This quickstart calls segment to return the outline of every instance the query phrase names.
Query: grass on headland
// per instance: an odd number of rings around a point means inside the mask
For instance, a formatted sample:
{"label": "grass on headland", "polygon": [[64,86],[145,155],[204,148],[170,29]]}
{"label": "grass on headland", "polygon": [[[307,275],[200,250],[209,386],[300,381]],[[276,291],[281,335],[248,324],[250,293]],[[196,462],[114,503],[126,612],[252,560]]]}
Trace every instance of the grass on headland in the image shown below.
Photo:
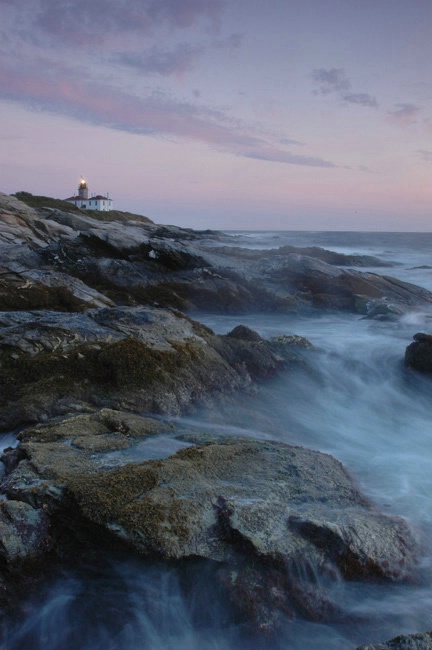
{"label": "grass on headland", "polygon": [[105,212],[96,210],[80,209],[70,202],[50,197],[38,195],[34,195],[25,191],[19,191],[14,194],[15,197],[27,205],[34,208],[51,208],[75,214],[92,216],[91,218],[106,222],[115,221],[128,221],[132,220],[147,223],[154,223],[148,218],[142,215],[137,215],[132,213],[115,210]]}

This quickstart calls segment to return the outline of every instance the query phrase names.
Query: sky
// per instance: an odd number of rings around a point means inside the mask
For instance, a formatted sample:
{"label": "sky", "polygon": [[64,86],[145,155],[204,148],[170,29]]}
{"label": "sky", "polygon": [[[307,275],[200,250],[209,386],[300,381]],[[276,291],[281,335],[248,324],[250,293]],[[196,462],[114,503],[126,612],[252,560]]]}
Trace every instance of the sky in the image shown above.
{"label": "sky", "polygon": [[13,193],[21,190],[62,199],[76,194],[81,176],[87,180],[90,193],[110,194],[116,209],[141,213],[160,223],[203,229],[432,231],[432,0],[87,0],[0,0],[0,192]]}

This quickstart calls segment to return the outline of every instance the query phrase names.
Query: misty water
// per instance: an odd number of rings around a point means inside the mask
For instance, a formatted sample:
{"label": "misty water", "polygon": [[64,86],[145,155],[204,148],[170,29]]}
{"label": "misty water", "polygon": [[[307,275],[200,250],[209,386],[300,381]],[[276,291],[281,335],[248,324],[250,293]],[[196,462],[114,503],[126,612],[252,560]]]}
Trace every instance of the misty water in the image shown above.
{"label": "misty water", "polygon": [[[37,598],[26,603],[24,622],[7,625],[3,647],[8,650],[169,650],[288,650],[350,650],[362,643],[383,641],[401,633],[424,631],[432,628],[432,429],[431,425],[432,379],[403,369],[403,353],[417,331],[432,331],[432,313],[422,309],[406,315],[398,322],[371,321],[356,315],[324,314],[308,318],[283,314],[234,316],[193,314],[219,333],[226,333],[242,322],[267,337],[285,333],[305,336],[317,349],[309,358],[315,373],[286,373],[270,385],[263,386],[258,396],[238,398],[238,406],[217,412],[201,412],[177,424],[222,434],[249,436],[305,446],[329,453],[344,463],[363,492],[385,513],[405,517],[419,541],[418,576],[413,585],[387,585],[347,583],[336,578],[328,587],[332,599],[351,615],[350,622],[325,625],[298,620],[286,622],[275,639],[259,639],[230,618],[230,610],[212,578],[213,566],[204,563],[169,565],[110,555],[97,558],[91,565],[64,569],[61,575],[47,581]],[[282,245],[307,246],[317,245],[340,252],[374,255],[398,266],[371,271],[400,278],[432,290],[432,234],[410,233],[236,233],[236,245],[274,249]]]}

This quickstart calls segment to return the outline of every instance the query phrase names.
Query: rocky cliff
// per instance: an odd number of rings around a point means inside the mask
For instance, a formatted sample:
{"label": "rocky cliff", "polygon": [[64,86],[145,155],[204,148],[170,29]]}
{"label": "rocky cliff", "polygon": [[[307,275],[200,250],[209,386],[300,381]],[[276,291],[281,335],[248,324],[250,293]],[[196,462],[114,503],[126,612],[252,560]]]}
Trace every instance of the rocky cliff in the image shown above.
{"label": "rocky cliff", "polygon": [[186,430],[168,419],[207,404],[214,407],[232,401],[240,390],[252,393],[281,372],[309,372],[309,356],[317,353],[304,338],[287,336],[266,340],[242,325],[222,337],[190,317],[195,309],[213,312],[347,310],[372,318],[393,319],[412,307],[432,304],[432,294],[418,287],[353,267],[384,266],[378,259],[340,256],[318,248],[251,251],[234,247],[235,241],[223,234],[160,226],[133,215],[113,215],[108,219],[51,206],[33,207],[0,193],[0,430],[17,432],[19,446],[5,449],[0,514],[1,603],[12,608],[22,588],[29,589],[46,564],[60,563],[98,546],[127,549],[144,557],[187,562],[200,558],[216,565],[217,579],[240,619],[260,631],[274,630],[280,619],[300,616],[324,622],[344,615],[313,577],[319,575],[355,580],[405,581],[415,574],[416,543],[404,520],[383,516],[363,497],[341,464],[325,454],[271,442],[213,436],[194,429]]}

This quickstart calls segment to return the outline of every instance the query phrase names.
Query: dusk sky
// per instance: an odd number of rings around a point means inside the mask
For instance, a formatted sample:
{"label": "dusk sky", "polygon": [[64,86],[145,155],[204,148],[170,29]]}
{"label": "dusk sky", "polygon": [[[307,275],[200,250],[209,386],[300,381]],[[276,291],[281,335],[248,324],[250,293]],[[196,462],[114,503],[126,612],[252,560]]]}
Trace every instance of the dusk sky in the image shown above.
{"label": "dusk sky", "polygon": [[138,212],[158,222],[196,228],[318,230],[432,230],[432,0],[87,0],[0,0],[0,191],[11,193],[21,190],[65,199],[76,192],[81,176],[87,179],[90,192],[110,193],[117,209]]}

